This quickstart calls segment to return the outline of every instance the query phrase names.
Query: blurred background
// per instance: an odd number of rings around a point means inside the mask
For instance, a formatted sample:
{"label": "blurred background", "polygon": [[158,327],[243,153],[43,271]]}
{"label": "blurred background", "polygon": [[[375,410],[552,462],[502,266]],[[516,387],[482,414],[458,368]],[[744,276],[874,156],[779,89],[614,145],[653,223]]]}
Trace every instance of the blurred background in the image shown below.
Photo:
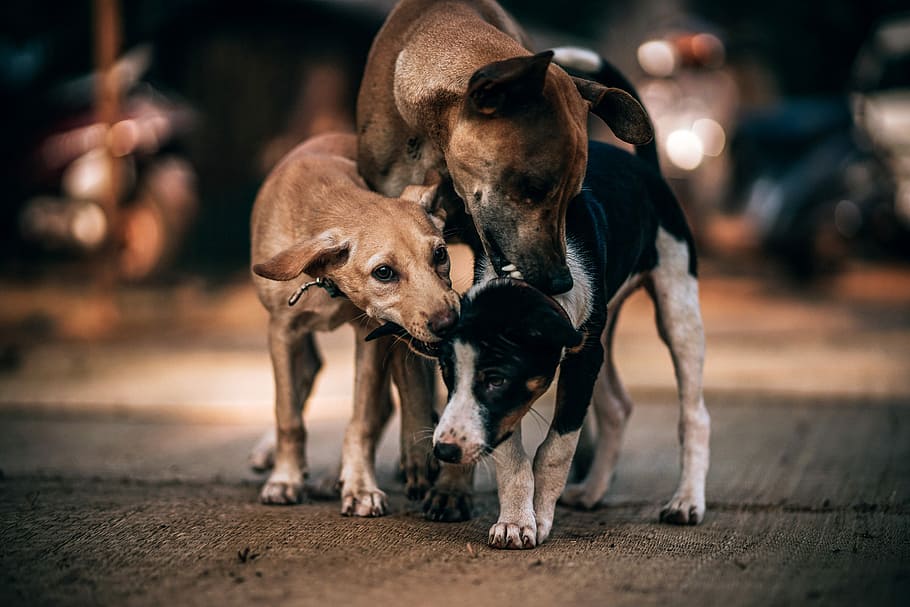
{"label": "blurred background", "polygon": [[[390,0],[129,0],[4,2],[0,10],[0,86],[4,127],[0,145],[0,402],[8,407],[206,407],[218,414],[269,419],[272,387],[261,311],[248,280],[249,214],[258,186],[282,155],[308,136],[329,130],[353,130],[354,101],[369,44],[394,2]],[[899,0],[809,0],[799,3],[768,0],[523,1],[502,2],[526,26],[539,49],[571,43],[593,48],[622,68],[638,88],[655,122],[663,169],[687,211],[703,253],[703,293],[709,338],[708,389],[820,394],[910,394],[906,340],[910,313],[910,11]],[[620,361],[633,392],[673,392],[672,371],[652,328],[649,305],[639,298],[620,338]],[[350,335],[343,331],[323,343],[346,363],[319,385],[326,411],[348,410]],[[463,288],[470,278],[464,255],[455,275]],[[609,131],[593,119],[592,136],[610,139]]]}

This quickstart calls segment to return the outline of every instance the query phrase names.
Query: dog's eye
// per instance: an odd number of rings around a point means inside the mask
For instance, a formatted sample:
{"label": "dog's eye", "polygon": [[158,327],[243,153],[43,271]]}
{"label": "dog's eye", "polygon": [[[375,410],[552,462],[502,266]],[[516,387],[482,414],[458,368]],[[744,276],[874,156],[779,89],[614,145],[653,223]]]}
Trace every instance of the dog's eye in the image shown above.
{"label": "dog's eye", "polygon": [[382,265],[375,268],[372,272],[372,276],[376,279],[382,282],[391,282],[397,278],[397,274],[389,265]]}
{"label": "dog's eye", "polygon": [[445,246],[438,246],[434,251],[433,256],[433,260],[434,264],[439,265],[446,263],[448,260],[448,255],[447,250]]}
{"label": "dog's eye", "polygon": [[501,388],[506,385],[506,380],[504,377],[497,375],[489,374],[485,376],[484,381],[485,384],[488,389],[496,389]]}

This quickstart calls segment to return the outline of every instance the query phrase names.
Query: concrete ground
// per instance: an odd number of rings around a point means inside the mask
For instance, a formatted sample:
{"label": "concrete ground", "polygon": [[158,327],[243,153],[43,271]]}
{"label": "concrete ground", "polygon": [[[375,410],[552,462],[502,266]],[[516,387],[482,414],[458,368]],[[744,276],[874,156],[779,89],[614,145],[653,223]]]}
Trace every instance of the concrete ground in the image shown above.
{"label": "concrete ground", "polygon": [[[650,305],[640,296],[624,311],[616,348],[623,376],[637,404],[606,506],[588,513],[559,508],[551,540],[530,552],[501,552],[486,547],[484,538],[498,511],[489,469],[480,469],[474,520],[455,524],[424,522],[418,504],[408,502],[393,474],[397,456],[396,424],[391,425],[379,452],[380,484],[390,493],[391,515],[377,519],[342,518],[337,501],[314,501],[295,507],[266,507],[256,501],[260,478],[246,468],[246,453],[270,423],[271,380],[260,309],[244,280],[210,289],[203,284],[124,290],[113,297],[66,287],[2,285],[0,380],[0,605],[316,604],[377,605],[690,605],[905,605],[910,592],[910,273],[903,269],[857,267],[824,287],[798,293],[755,277],[735,277],[707,268],[701,295],[708,332],[707,401],[714,423],[706,521],[699,527],[673,527],[656,523],[661,504],[673,491],[678,470],[672,370],[652,326]],[[350,409],[351,335],[343,330],[320,340],[327,363],[307,413],[313,478],[329,475],[338,460],[342,430]],[[542,436],[542,421],[526,420],[529,447]],[[546,418],[550,400],[538,407]]]}

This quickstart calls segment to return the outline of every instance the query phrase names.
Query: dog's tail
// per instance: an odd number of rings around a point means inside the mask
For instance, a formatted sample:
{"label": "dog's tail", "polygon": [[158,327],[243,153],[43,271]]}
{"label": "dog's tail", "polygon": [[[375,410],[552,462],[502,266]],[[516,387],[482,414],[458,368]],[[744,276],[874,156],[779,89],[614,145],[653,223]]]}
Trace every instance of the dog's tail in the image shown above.
{"label": "dog's tail", "polygon": [[[605,86],[622,89],[630,94],[644,107],[637,91],[628,79],[613,65],[597,53],[589,49],[567,46],[553,49],[554,55],[552,60],[572,75],[582,77],[595,81]],[[650,164],[660,173],[656,138],[647,143],[636,147],[636,155]]]}

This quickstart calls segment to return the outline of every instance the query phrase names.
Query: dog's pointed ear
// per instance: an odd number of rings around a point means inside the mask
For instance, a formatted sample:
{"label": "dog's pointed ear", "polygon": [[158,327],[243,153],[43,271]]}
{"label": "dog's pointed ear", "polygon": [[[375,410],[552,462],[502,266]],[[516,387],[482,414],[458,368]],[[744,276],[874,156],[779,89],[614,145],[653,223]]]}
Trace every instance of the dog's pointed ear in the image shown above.
{"label": "dog's pointed ear", "polygon": [[640,145],[650,142],[654,137],[653,128],[647,113],[641,105],[627,92],[617,88],[607,87],[593,81],[576,77],[572,77],[580,94],[591,105],[591,111],[605,122],[619,139],[631,144]]}
{"label": "dog's pointed ear", "polygon": [[535,55],[512,58],[488,64],[478,69],[469,80],[467,94],[471,108],[478,113],[486,115],[494,115],[512,107],[521,105],[542,92],[548,68],[553,57],[553,51],[545,51]]}
{"label": "dog's pointed ear", "polygon": [[442,230],[445,224],[446,217],[446,213],[437,194],[438,192],[438,183],[431,185],[409,185],[402,192],[400,196],[401,199],[416,203],[424,209],[437,229]]}
{"label": "dog's pointed ear", "polygon": [[342,264],[347,260],[350,248],[349,242],[345,241],[340,242],[335,234],[328,231],[312,239],[300,241],[264,262],[253,265],[252,270],[255,274],[271,280],[284,281],[294,279],[302,273],[315,277],[322,277],[332,268]]}

